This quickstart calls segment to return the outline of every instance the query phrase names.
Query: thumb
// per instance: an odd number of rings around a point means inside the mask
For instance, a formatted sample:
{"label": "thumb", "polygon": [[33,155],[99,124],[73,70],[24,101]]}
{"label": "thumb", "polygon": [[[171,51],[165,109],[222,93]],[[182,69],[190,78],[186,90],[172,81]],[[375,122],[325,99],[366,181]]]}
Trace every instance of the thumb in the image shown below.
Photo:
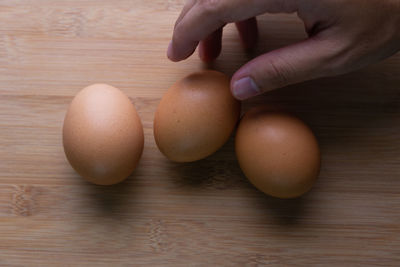
{"label": "thumb", "polygon": [[334,60],[338,54],[338,47],[328,39],[320,39],[315,36],[301,42],[269,52],[258,57],[249,62],[239,69],[233,76],[231,82],[231,91],[235,98],[242,100],[261,94],[265,92],[291,84],[307,80],[325,76],[333,75],[332,68]]}

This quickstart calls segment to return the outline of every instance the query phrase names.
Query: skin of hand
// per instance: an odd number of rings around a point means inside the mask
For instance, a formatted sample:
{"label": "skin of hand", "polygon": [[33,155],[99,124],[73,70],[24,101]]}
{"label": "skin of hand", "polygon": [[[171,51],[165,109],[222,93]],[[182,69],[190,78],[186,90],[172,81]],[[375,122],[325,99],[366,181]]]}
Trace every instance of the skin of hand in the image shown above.
{"label": "skin of hand", "polygon": [[236,98],[242,100],[287,85],[321,77],[333,76],[349,72],[379,61],[392,55],[400,50],[400,0],[188,0],[175,24],[172,40],[168,48],[167,57],[173,61],[179,61],[188,58],[199,45],[199,56],[204,61],[212,61],[220,54],[221,46],[222,28],[228,23],[235,22],[245,48],[252,48],[257,40],[257,27],[256,16],[266,13],[296,13],[303,22],[308,38],[300,42],[264,54],[250,61],[239,69],[233,76],[231,80],[231,91]]}

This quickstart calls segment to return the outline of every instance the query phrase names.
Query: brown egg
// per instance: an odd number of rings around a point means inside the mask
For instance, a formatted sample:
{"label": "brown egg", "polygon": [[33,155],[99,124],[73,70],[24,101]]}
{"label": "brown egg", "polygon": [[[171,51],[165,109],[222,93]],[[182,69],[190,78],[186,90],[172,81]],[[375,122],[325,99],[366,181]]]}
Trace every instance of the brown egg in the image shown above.
{"label": "brown egg", "polygon": [[105,84],[95,84],[85,88],[78,93],[71,103],[65,117],[63,129],[63,143],[66,156],[72,167],[82,176],[87,180],[93,183],[101,185],[108,185],[115,184],[120,182],[130,175],[135,168],[141,156],[144,142],[144,138],[142,125],[135,108],[127,96],[122,92],[116,88]]}
{"label": "brown egg", "polygon": [[300,120],[287,114],[268,111],[266,108],[255,108],[246,113],[240,122],[235,139],[235,145],[236,153],[241,169],[252,184],[265,193],[278,198],[293,198],[301,195],[310,190],[319,173],[320,165],[320,153],[317,141],[311,130]]}
{"label": "brown egg", "polygon": [[229,138],[236,125],[240,111],[240,103],[231,95],[230,88],[230,79],[225,75],[216,71],[201,71],[190,75],[177,82],[166,92],[161,101],[156,112],[154,122],[154,134],[155,140],[161,152],[171,160],[178,162],[190,162],[202,159],[210,155],[219,149]]}

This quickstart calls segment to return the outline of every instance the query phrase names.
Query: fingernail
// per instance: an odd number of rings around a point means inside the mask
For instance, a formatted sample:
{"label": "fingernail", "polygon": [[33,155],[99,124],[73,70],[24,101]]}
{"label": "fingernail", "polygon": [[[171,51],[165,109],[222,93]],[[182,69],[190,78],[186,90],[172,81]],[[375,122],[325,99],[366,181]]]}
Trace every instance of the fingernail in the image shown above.
{"label": "fingernail", "polygon": [[232,92],[235,98],[242,100],[249,98],[256,95],[260,94],[261,92],[259,88],[251,77],[245,77],[234,82]]}
{"label": "fingernail", "polygon": [[172,46],[172,42],[171,40],[168,46],[167,52],[167,56],[171,61],[173,56]]}

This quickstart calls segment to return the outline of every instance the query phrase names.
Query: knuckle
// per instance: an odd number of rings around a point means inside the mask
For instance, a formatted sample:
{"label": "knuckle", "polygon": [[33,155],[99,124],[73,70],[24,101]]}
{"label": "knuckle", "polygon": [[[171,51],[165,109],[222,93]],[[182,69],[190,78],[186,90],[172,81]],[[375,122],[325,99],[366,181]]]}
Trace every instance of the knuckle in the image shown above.
{"label": "knuckle", "polygon": [[199,0],[197,3],[201,11],[206,15],[212,15],[221,13],[223,11],[224,7],[223,1],[219,0]]}
{"label": "knuckle", "polygon": [[319,55],[317,59],[314,59],[314,64],[311,64],[312,68],[310,68],[309,72],[309,76],[312,78],[327,77],[340,75],[344,73],[344,70],[347,66],[346,60],[346,56],[351,49],[352,45],[347,38],[333,38],[319,34],[318,34],[310,38],[313,42],[317,42],[320,52],[317,54]]}
{"label": "knuckle", "polygon": [[331,77],[341,75],[346,73],[350,71],[349,65],[346,61],[344,57],[343,57],[333,60],[327,64],[326,65],[320,72],[322,77]]}
{"label": "knuckle", "polygon": [[275,8],[276,12],[280,12],[291,13],[296,11],[297,9],[297,5],[296,1],[275,1]]}
{"label": "knuckle", "polygon": [[326,56],[324,66],[321,70],[322,76],[335,76],[344,74],[351,71],[354,60],[353,49],[352,50],[353,45],[346,41],[342,41],[342,45],[338,45],[335,49],[332,50],[331,54]]}
{"label": "knuckle", "polygon": [[278,61],[273,60],[268,63],[269,66],[267,66],[265,75],[269,85],[270,84],[276,87],[282,87],[291,83],[291,79],[293,71],[289,64],[283,63],[283,61],[278,62]]}

